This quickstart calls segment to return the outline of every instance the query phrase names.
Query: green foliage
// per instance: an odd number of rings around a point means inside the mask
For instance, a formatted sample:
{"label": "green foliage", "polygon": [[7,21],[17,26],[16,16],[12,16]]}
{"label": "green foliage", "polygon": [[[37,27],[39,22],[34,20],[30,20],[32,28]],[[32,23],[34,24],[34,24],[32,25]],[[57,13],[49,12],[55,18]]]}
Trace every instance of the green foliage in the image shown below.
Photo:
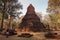
{"label": "green foliage", "polygon": [[49,0],[48,5],[47,11],[51,13],[52,12],[57,12],[59,10],[60,6],[60,0]]}
{"label": "green foliage", "polygon": [[54,24],[58,26],[59,23],[60,25],[60,13],[53,13],[55,14],[51,14],[49,15],[51,20]]}
{"label": "green foliage", "polygon": [[12,25],[13,27],[18,25],[17,24],[15,21],[13,24],[12,22]]}
{"label": "green foliage", "polygon": [[22,9],[22,7],[21,3],[18,3],[18,0],[0,0],[0,12],[4,13],[3,12],[5,13],[3,14],[6,14],[7,16],[7,14],[14,17],[20,14],[22,12],[18,12],[16,11]]}
{"label": "green foliage", "polygon": [[6,13],[4,16],[4,19],[8,19],[8,15]]}

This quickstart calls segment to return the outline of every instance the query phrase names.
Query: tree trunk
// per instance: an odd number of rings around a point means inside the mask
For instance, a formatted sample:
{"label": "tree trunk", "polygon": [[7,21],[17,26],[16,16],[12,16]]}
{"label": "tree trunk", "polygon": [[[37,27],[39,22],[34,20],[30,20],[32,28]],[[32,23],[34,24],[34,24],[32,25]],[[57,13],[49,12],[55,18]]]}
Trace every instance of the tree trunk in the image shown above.
{"label": "tree trunk", "polygon": [[[1,29],[3,29],[3,24],[4,20],[5,10],[6,5],[5,7],[6,3],[4,1],[4,7],[2,13],[3,13],[2,16],[1,27]],[[2,31],[3,30],[1,30],[1,31]]]}
{"label": "tree trunk", "polygon": [[3,12],[1,24],[1,29],[3,29],[3,25],[4,19],[4,14]]}
{"label": "tree trunk", "polygon": [[12,23],[13,19],[12,16],[10,16],[9,23],[8,29],[12,29]]}

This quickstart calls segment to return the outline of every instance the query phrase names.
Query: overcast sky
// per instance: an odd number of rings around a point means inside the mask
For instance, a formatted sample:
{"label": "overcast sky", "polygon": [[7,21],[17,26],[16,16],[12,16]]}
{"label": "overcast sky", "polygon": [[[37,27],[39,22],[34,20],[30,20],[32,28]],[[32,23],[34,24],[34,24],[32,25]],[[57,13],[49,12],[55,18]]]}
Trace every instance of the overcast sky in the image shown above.
{"label": "overcast sky", "polygon": [[34,7],[36,12],[42,13],[43,15],[46,14],[46,9],[48,6],[48,0],[20,0],[18,1],[22,3],[20,4],[23,4],[23,11],[22,9],[23,14],[25,14],[28,6],[30,5],[28,4],[32,4]]}

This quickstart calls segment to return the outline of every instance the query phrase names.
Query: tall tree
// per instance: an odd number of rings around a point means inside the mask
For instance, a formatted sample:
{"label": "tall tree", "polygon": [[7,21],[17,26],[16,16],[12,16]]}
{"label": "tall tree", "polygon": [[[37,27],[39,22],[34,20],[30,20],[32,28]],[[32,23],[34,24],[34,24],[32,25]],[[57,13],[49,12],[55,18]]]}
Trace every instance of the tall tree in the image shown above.
{"label": "tall tree", "polygon": [[5,10],[6,5],[5,7],[6,3],[6,0],[0,0],[0,11],[2,14],[2,20],[1,25],[1,29],[3,28],[4,16],[5,12],[6,8]]}
{"label": "tall tree", "polygon": [[59,19],[60,15],[60,0],[49,0],[48,5],[47,12],[51,13],[49,15],[49,16],[53,25],[52,26],[56,27],[60,26],[57,24],[60,24],[59,22],[60,18]]}
{"label": "tall tree", "polygon": [[15,3],[17,2],[13,3],[15,2],[11,2],[8,12],[9,16],[10,14],[9,26],[9,28],[10,26],[12,30],[12,24],[13,18],[16,18],[14,17],[19,16],[20,13],[21,15],[21,12],[16,12],[20,9],[22,9],[22,5],[19,3]]}

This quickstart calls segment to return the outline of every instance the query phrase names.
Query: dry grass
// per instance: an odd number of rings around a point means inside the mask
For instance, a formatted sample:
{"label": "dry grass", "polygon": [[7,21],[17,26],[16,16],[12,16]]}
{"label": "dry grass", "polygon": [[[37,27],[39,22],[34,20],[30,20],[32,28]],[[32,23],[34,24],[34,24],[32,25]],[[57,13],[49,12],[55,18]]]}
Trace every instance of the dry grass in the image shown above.
{"label": "dry grass", "polygon": [[6,36],[1,36],[0,34],[0,40],[60,40],[60,39],[48,39],[44,37],[45,32],[35,32],[37,33],[31,32],[20,32],[23,33],[29,33],[35,35],[29,38],[19,37],[16,36],[18,35],[13,36],[9,36],[9,38],[6,38]]}

